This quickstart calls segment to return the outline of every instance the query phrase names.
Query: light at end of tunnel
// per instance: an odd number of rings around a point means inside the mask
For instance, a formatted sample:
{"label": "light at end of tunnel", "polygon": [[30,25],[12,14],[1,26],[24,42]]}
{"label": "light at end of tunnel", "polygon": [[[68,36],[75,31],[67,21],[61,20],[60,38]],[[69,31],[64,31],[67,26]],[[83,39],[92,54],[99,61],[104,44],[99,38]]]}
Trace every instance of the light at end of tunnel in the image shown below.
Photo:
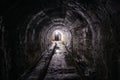
{"label": "light at end of tunnel", "polygon": [[58,35],[59,32],[57,31],[55,31],[55,35]]}

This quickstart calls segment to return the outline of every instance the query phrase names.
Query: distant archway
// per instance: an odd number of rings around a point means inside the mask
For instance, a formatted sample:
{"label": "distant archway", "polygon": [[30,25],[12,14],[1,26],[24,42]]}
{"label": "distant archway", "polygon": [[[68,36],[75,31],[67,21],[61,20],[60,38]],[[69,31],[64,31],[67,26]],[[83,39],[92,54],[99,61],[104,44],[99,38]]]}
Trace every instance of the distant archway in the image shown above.
{"label": "distant archway", "polygon": [[56,31],[54,31],[52,35],[52,41],[61,41],[62,40],[61,37],[62,39],[62,34],[60,32]]}
{"label": "distant archway", "polygon": [[61,34],[59,32],[55,32],[54,37],[54,41],[61,41]]}

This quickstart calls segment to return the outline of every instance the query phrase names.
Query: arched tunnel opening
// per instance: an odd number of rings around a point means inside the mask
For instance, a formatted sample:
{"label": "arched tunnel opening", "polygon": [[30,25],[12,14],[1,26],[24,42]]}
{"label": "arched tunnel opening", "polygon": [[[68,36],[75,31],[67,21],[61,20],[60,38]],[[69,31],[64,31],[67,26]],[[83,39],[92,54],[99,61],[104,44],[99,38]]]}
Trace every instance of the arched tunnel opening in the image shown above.
{"label": "arched tunnel opening", "polygon": [[2,3],[7,5],[6,7],[2,7],[3,9],[0,15],[0,31],[1,35],[0,44],[0,53],[1,51],[0,58],[0,80],[120,80],[119,74],[120,74],[119,68],[120,64],[119,43],[119,25],[120,18],[119,11],[119,2],[110,0],[93,0],[89,1],[85,0],[35,0],[37,1],[30,0],[22,1],[24,0],[19,0],[11,2],[7,0]]}

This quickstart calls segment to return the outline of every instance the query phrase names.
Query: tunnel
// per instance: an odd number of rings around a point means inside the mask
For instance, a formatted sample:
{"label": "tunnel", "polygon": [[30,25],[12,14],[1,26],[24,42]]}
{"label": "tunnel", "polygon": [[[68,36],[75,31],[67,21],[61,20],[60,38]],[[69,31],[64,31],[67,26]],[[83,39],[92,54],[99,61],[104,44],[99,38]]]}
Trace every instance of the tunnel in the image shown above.
{"label": "tunnel", "polygon": [[115,0],[57,0],[16,0],[8,1],[10,0],[0,1],[2,3],[0,9],[1,7],[0,18],[0,80],[120,80],[120,48],[119,46],[120,42],[119,38],[120,34],[120,6],[120,2]]}

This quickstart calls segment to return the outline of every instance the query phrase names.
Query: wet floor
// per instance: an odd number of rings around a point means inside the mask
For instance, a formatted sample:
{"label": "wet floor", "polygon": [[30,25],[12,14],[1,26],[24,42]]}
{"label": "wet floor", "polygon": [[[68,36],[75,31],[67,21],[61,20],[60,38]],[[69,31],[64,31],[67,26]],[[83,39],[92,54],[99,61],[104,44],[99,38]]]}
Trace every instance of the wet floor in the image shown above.
{"label": "wet floor", "polygon": [[53,55],[49,65],[47,73],[44,79],[45,80],[80,80],[80,78],[78,74],[77,75],[77,71],[75,67],[73,62],[71,60],[68,53],[65,48],[65,46],[59,43],[57,43],[57,46],[55,50],[55,54]]}

